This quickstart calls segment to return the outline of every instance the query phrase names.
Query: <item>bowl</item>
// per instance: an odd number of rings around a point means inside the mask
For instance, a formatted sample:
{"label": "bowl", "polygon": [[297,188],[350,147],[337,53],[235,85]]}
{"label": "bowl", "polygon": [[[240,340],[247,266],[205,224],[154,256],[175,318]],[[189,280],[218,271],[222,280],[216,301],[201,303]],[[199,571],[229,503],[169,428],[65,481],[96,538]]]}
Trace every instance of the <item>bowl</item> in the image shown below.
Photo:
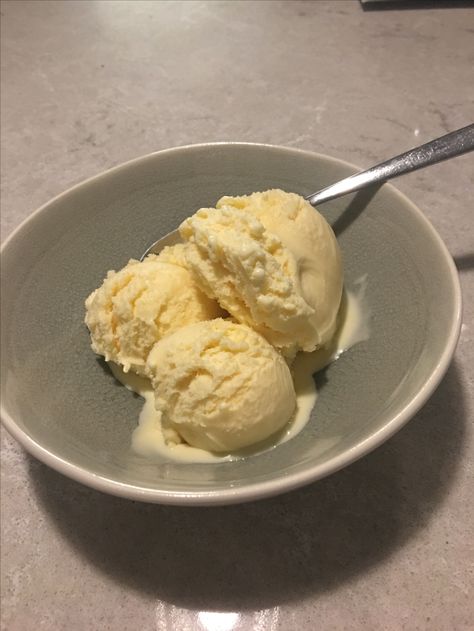
{"label": "bowl", "polygon": [[71,188],[36,211],[8,238],[2,250],[2,420],[8,431],[32,455],[63,474],[96,489],[136,500],[172,504],[207,505],[248,501],[288,491],[331,474],[376,448],[403,426],[430,397],[447,369],[458,339],[461,317],[461,298],[457,272],[445,245],[420,210],[390,184],[370,189],[324,204],[320,210],[334,227],[343,253],[346,287],[367,274],[367,299],[372,313],[370,338],[349,350],[317,378],[319,397],[307,426],[298,436],[270,451],[233,462],[198,464],[147,461],[134,455],[129,444],[142,401],[116,382],[104,364],[91,350],[88,332],[83,322],[85,297],[101,282],[107,270],[120,268],[132,257],[138,258],[151,242],[170,231],[199,207],[212,205],[224,194],[236,195],[276,187],[306,195],[358,170],[353,165],[322,155],[284,147],[243,143],[215,143],[175,148],[147,155],[112,169]]}

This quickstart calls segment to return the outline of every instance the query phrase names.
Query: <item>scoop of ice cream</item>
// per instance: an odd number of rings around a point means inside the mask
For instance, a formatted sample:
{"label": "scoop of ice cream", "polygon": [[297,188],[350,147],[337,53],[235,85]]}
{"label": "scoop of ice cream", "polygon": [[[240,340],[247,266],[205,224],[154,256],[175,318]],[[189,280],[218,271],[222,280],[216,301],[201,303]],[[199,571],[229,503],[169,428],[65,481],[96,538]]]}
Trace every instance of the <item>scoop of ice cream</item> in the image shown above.
{"label": "scoop of ice cream", "polygon": [[218,201],[217,209],[202,209],[181,224],[179,233],[188,244],[184,252],[189,269],[195,274],[198,283],[208,296],[216,298],[222,306],[239,321],[253,327],[275,346],[289,355],[296,350],[312,351],[328,342],[334,333],[342,292],[343,277],[340,251],[332,229],[322,216],[301,196],[279,190],[273,190],[240,197],[225,197]]}
{"label": "scoop of ice cream", "polygon": [[166,439],[176,442],[184,441],[193,446],[213,451],[233,451],[259,442],[281,429],[290,419],[295,409],[296,399],[293,383],[287,364],[278,352],[260,335],[247,326],[220,319],[190,325],[160,340],[153,348],[148,357],[147,368],[155,393],[155,406],[162,414],[162,424]]}
{"label": "scoop of ice cream", "polygon": [[311,331],[302,347],[306,351],[327,344],[333,335],[336,327],[336,320],[341,300],[343,284],[343,274],[340,250],[332,229],[321,214],[314,209],[302,196],[276,189],[235,197],[222,197],[217,204],[217,209],[234,209],[247,212],[258,219],[267,231],[277,236],[283,245],[293,256],[296,266],[296,289],[313,311],[309,317]]}
{"label": "scoop of ice cream", "polygon": [[163,337],[186,325],[220,316],[222,312],[216,302],[208,298],[197,286],[189,271],[180,266],[158,260],[158,257],[151,255],[142,262],[132,260],[118,272],[110,271],[102,285],[87,298],[85,321],[91,333],[92,347],[95,352],[104,356],[107,361],[113,361],[122,365],[125,372],[132,370],[142,375],[148,353],[154,344]]}
{"label": "scoop of ice cream", "polygon": [[180,234],[187,241],[186,260],[199,285],[209,297],[213,297],[238,321],[252,327],[278,348],[288,349],[296,345],[308,350],[313,348],[312,340],[313,334],[310,319],[314,311],[299,292],[296,262],[292,254],[276,235],[266,230],[260,221],[247,212],[228,207],[219,209],[201,209],[180,225]]}

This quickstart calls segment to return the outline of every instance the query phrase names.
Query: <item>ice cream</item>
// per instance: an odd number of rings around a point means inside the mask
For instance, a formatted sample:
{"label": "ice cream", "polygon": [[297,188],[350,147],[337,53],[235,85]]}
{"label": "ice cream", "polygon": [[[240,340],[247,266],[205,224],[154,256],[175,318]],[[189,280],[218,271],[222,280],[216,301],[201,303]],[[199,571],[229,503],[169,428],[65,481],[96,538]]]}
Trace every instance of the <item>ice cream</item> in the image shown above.
{"label": "ice cream", "polygon": [[304,300],[314,311],[310,318],[312,333],[306,344],[301,347],[306,351],[326,345],[333,336],[336,328],[336,320],[341,300],[343,285],[343,270],[340,249],[332,228],[321,214],[305,200],[302,196],[276,189],[263,192],[257,192],[250,195],[234,197],[222,197],[217,203],[216,208],[236,208],[250,213],[260,221],[266,230],[276,235],[295,260],[298,280],[297,286]]}
{"label": "ice cream", "polygon": [[186,269],[189,269],[188,265],[186,261],[186,251],[188,247],[186,243],[177,243],[177,244],[169,246],[164,247],[157,256],[159,261],[172,264],[177,265]]}
{"label": "ice cream", "polygon": [[143,375],[145,363],[152,346],[163,337],[186,325],[221,316],[222,312],[217,303],[208,297],[198,288],[188,270],[179,265],[166,262],[152,255],[142,262],[132,260],[119,272],[109,271],[102,285],[87,298],[85,321],[90,331],[93,351],[104,356],[107,361],[113,361],[121,365],[126,373],[130,369]]}
{"label": "ice cream", "polygon": [[289,356],[299,350],[312,351],[328,342],[334,332],[342,291],[342,268],[339,249],[334,234],[325,220],[301,196],[277,190],[241,197],[224,197],[218,203],[217,208],[203,208],[182,223],[179,230],[182,237],[187,243],[187,248],[183,251],[188,265],[199,285],[208,296],[214,298],[238,321],[251,327],[260,333],[273,345]]}
{"label": "ice cream", "polygon": [[[343,283],[341,258],[337,241],[328,223],[302,197],[276,189],[246,196],[221,198],[214,208],[202,208],[182,223],[179,229],[183,242],[164,248],[159,255],[151,255],[141,262],[132,260],[118,272],[109,272],[102,285],[86,299],[86,323],[90,330],[93,350],[115,365],[114,372],[122,382],[145,397],[145,406],[132,441],[138,454],[166,456],[174,449],[179,458],[203,461],[234,457],[238,451],[250,447],[257,451],[291,438],[304,426],[317,395],[311,375],[314,367],[335,358],[340,351],[341,329],[336,333]],[[293,378],[289,366],[298,351],[302,351],[293,366]],[[141,386],[131,385],[129,370]]]}
{"label": "ice cream", "polygon": [[185,442],[193,446],[212,451],[223,452],[234,451],[262,441],[286,425],[295,411],[296,399],[291,375],[287,364],[279,353],[260,335],[248,327],[228,320],[216,319],[187,326],[159,341],[153,348],[147,360],[147,371],[155,391],[155,408],[162,413],[161,423],[167,442]]}

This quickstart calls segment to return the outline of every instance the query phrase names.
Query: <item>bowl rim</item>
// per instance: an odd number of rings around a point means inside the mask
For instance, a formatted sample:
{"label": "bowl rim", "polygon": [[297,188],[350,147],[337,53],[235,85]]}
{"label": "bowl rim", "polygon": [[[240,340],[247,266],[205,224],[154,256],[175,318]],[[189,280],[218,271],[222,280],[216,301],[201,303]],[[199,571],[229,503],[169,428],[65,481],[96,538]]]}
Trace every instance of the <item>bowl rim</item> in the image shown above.
{"label": "bowl rim", "polygon": [[[0,409],[1,421],[10,434],[29,453],[58,472],[98,491],[133,500],[171,505],[206,506],[248,502],[285,493],[330,475],[368,454],[387,440],[407,423],[426,402],[440,383],[450,364],[459,338],[462,319],[462,297],[459,277],[453,260],[445,244],[429,220],[411,200],[391,184],[385,183],[383,187],[389,187],[392,193],[416,215],[433,239],[447,267],[454,294],[453,305],[454,314],[444,348],[432,373],[428,375],[422,387],[391,420],[373,434],[339,455],[323,463],[308,467],[302,471],[260,482],[245,484],[237,488],[200,491],[186,491],[154,489],[121,482],[93,473],[82,467],[66,460],[41,445],[20,428],[1,402]],[[156,151],[132,159],[85,179],[55,196],[30,214],[11,232],[0,247],[0,256],[4,256],[5,251],[20,232],[40,214],[46,211],[54,202],[59,201],[76,190],[110,175],[160,156],[219,147],[244,147],[273,150],[290,155],[305,156],[312,159],[317,158],[357,171],[361,168],[349,162],[320,153],[302,149],[264,143],[225,141],[183,145]]]}

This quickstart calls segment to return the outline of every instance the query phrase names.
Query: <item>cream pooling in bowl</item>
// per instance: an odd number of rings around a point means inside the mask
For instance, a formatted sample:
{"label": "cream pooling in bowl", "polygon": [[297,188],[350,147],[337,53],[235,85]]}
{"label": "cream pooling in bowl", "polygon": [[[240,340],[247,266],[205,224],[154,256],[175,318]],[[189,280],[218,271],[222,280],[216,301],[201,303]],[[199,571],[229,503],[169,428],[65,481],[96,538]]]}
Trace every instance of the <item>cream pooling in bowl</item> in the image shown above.
{"label": "cream pooling in bowl", "polygon": [[296,398],[296,408],[291,420],[278,432],[273,434],[267,439],[252,447],[237,452],[220,454],[191,446],[185,443],[166,443],[161,425],[161,416],[155,407],[155,397],[151,382],[130,372],[125,374],[118,364],[109,363],[111,370],[117,380],[130,390],[140,395],[144,401],[138,424],[132,435],[132,449],[138,455],[151,460],[155,459],[180,462],[215,463],[235,460],[272,449],[296,436],[306,425],[316,402],[317,394],[313,374],[337,359],[341,354],[356,344],[368,339],[370,334],[370,309],[366,299],[367,278],[364,276],[354,283],[354,289],[344,292],[337,329],[330,345],[323,349],[310,353],[299,352],[291,366]]}

